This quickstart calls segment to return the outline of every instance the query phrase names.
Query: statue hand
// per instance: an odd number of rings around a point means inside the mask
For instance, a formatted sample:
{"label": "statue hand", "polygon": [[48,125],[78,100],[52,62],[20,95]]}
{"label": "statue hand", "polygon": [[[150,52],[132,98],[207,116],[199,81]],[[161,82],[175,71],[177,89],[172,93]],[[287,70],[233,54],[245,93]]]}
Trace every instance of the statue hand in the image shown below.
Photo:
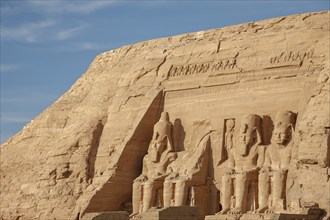
{"label": "statue hand", "polygon": [[282,173],[286,173],[288,170],[288,168],[280,168],[280,170]]}
{"label": "statue hand", "polygon": [[242,174],[248,174],[253,173],[258,171],[258,167],[251,169],[242,171]]}
{"label": "statue hand", "polygon": [[265,173],[270,172],[271,168],[268,166],[264,166],[260,169],[259,173]]}
{"label": "statue hand", "polygon": [[175,179],[180,175],[176,172],[173,172],[166,178],[171,179]]}
{"label": "statue hand", "polygon": [[227,168],[225,171],[225,172],[226,175],[230,175],[235,173],[235,170],[231,168]]}
{"label": "statue hand", "polygon": [[146,175],[141,175],[135,179],[134,182],[144,182],[148,179]]}

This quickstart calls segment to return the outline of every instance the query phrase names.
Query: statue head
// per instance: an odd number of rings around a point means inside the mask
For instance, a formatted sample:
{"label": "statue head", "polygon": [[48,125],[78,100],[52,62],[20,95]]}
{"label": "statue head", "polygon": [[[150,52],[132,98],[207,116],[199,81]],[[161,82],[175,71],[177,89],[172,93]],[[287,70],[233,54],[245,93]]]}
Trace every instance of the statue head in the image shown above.
{"label": "statue head", "polygon": [[152,162],[159,162],[161,156],[166,149],[167,143],[167,138],[166,136],[160,141],[151,141],[150,145],[149,146],[148,153],[149,157]]}
{"label": "statue head", "polygon": [[154,125],[154,129],[153,140],[159,139],[157,140],[161,141],[165,135],[168,135],[169,137],[171,130],[171,123],[169,120],[169,114],[166,112],[162,112],[159,121]]}
{"label": "statue head", "polygon": [[167,122],[168,124],[169,120],[169,116],[168,112],[162,112],[160,118],[159,122]]}
{"label": "statue head", "polygon": [[[150,159],[154,162],[158,162],[160,158],[164,151],[168,150],[172,150],[171,145],[172,144],[168,144],[169,139],[171,135],[171,129],[172,125],[170,121],[169,120],[169,114],[166,112],[162,112],[159,121],[155,124],[154,128],[154,132],[152,140],[149,146],[148,152]],[[171,149],[167,149],[168,146]]]}
{"label": "statue head", "polygon": [[275,121],[275,126],[273,135],[273,139],[276,144],[283,145],[285,146],[291,141],[293,132],[294,132],[294,127],[296,119],[296,114],[290,111],[280,111],[276,114]]}
{"label": "statue head", "polygon": [[250,114],[243,117],[241,123],[239,134],[239,153],[243,156],[247,156],[251,147],[256,144],[260,144],[261,142],[260,129],[261,117],[257,115],[253,114]]}

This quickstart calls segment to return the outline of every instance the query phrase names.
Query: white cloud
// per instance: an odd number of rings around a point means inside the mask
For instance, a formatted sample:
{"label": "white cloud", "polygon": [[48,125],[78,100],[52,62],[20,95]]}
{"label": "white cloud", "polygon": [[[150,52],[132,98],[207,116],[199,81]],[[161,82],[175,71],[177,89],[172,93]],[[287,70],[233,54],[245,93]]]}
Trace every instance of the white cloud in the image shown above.
{"label": "white cloud", "polygon": [[68,14],[72,13],[81,14],[89,14],[95,11],[111,5],[117,1],[110,0],[106,1],[89,0],[79,1],[71,1],[73,2],[63,0],[57,1],[41,1],[29,0],[28,3],[36,10],[44,13],[59,14]]}
{"label": "white cloud", "polygon": [[97,43],[91,42],[82,42],[78,43],[73,43],[65,47],[59,48],[57,49],[60,51],[78,51],[95,50],[106,50],[104,49],[109,48],[109,46]]}
{"label": "white cloud", "polygon": [[82,26],[75,27],[70,29],[62,30],[57,33],[57,35],[56,39],[59,40],[65,40],[72,37],[77,34],[82,30],[88,27],[85,25],[80,25]]}
{"label": "white cloud", "polygon": [[44,20],[46,21],[31,22],[22,24],[16,27],[2,27],[0,34],[1,36],[1,40],[10,41],[18,41],[30,43],[34,43],[50,41],[61,41],[66,40],[75,36],[79,34],[83,30],[89,27],[87,24],[76,26],[78,27],[71,27],[64,30],[57,21],[53,20]]}
{"label": "white cloud", "polygon": [[102,45],[94,43],[88,42],[82,42],[84,43],[77,44],[75,45],[76,49],[81,50],[97,50],[105,48]]}
{"label": "white cloud", "polygon": [[30,23],[26,23],[21,25],[17,27],[2,27],[1,32],[1,39],[4,40],[15,40],[20,41],[32,43],[30,42],[37,42],[42,40],[42,35],[46,34],[48,29],[56,24],[56,21],[52,20],[44,20],[46,21],[41,21]]}
{"label": "white cloud", "polygon": [[19,65],[15,64],[5,64],[1,63],[0,66],[0,72],[3,73],[11,72],[19,69],[20,67]]}

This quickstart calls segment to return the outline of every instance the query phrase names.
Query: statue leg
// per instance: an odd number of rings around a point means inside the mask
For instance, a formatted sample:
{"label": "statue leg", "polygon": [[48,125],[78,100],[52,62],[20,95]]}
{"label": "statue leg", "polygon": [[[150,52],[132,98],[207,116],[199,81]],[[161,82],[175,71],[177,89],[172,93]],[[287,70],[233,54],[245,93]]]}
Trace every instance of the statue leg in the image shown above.
{"label": "statue leg", "polygon": [[164,185],[163,197],[164,201],[164,207],[169,207],[171,203],[173,192],[173,186],[172,181],[169,181],[165,180]]}
{"label": "statue leg", "polygon": [[144,184],[143,191],[144,191],[143,194],[143,212],[145,212],[149,210],[154,204],[154,202],[156,198],[155,192],[154,185],[153,181],[148,181]]}
{"label": "statue leg", "polygon": [[233,188],[232,179],[230,175],[224,175],[222,178],[222,189],[220,201],[221,201],[222,209],[220,213],[221,214],[225,214],[229,211],[231,203],[231,197],[233,193]]}
{"label": "statue leg", "polygon": [[273,204],[274,208],[280,206],[280,209],[284,209],[284,205],[285,191],[285,186],[284,188],[286,177],[286,173],[285,173],[281,171],[275,171],[273,177],[273,187],[272,191],[273,199]]}
{"label": "statue leg", "polygon": [[132,213],[133,215],[139,213],[140,207],[140,203],[142,200],[142,187],[140,182],[134,182],[133,184],[133,188],[132,201],[133,211]]}
{"label": "statue leg", "polygon": [[263,213],[268,207],[269,196],[270,190],[270,181],[269,174],[267,173],[259,173],[258,180],[258,202],[259,200],[258,209],[255,211],[258,213]]}
{"label": "statue leg", "polygon": [[247,189],[246,191],[247,185],[247,175],[245,174],[238,174],[236,177],[235,194],[235,198],[236,204],[235,202],[235,207],[231,212],[234,214],[239,214],[243,212],[245,212],[246,199]]}
{"label": "statue leg", "polygon": [[182,206],[186,205],[187,197],[187,190],[186,181],[184,180],[178,180],[175,185],[175,206]]}

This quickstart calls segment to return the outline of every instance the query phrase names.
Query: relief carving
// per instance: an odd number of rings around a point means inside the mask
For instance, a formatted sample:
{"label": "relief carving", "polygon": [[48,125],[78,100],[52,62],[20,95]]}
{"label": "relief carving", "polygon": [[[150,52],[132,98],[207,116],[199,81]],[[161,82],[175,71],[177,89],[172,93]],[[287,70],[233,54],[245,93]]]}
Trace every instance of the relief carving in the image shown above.
{"label": "relief carving", "polygon": [[184,76],[191,75],[202,74],[213,71],[228,70],[232,70],[236,68],[238,68],[237,65],[237,60],[235,59],[228,59],[224,60],[214,61],[209,61],[204,63],[173,66],[169,69],[168,76],[169,78],[174,77]]}
{"label": "relief carving", "polygon": [[311,50],[303,52],[301,51],[296,51],[282,52],[280,55],[271,57],[269,61],[270,64],[280,64],[278,63],[286,64],[284,63],[291,64],[296,64],[300,66],[301,66],[305,59],[311,59],[314,53],[314,49],[311,49]]}

